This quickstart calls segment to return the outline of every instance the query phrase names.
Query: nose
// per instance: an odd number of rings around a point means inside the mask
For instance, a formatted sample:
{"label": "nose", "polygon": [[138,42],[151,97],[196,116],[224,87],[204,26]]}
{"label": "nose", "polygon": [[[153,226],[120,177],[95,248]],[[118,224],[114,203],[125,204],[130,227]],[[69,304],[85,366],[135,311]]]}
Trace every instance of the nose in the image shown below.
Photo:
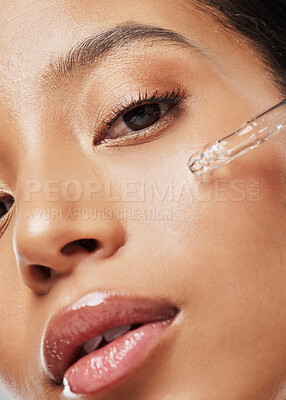
{"label": "nose", "polygon": [[[87,201],[83,197],[75,203],[61,197],[58,201],[51,203],[47,199],[44,191],[31,194],[27,202],[23,197],[25,192],[23,188],[23,192],[18,194],[16,223],[13,244],[20,276],[24,283],[36,293],[42,295],[48,293],[59,277],[71,274],[76,267],[86,263],[94,265],[100,260],[111,257],[124,245],[126,236],[124,227],[117,217],[114,208],[107,208],[104,198],[104,193],[97,193],[93,201]],[[85,210],[85,216],[81,212]]]}

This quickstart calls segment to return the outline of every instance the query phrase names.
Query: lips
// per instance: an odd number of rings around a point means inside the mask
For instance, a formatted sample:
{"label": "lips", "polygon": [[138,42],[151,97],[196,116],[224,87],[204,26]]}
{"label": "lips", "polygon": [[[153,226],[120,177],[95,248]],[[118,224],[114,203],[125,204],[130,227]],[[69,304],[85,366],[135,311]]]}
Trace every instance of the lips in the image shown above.
{"label": "lips", "polygon": [[149,351],[161,341],[162,335],[177,313],[178,309],[172,304],[164,300],[105,294],[96,292],[89,294],[51,317],[46,326],[42,343],[42,355],[45,370],[49,377],[57,384],[63,383],[72,393],[85,394],[93,394],[122,380],[140,365],[148,355]]}

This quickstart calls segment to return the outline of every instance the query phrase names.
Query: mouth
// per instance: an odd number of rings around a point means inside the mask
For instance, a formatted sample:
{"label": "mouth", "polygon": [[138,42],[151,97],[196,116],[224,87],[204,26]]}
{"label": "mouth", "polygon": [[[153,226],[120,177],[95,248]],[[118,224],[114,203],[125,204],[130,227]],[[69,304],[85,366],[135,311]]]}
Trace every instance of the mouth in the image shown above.
{"label": "mouth", "polygon": [[54,383],[59,385],[63,384],[66,390],[76,394],[88,395],[96,393],[110,387],[123,380],[139,367],[148,356],[151,350],[162,341],[164,333],[174,319],[178,311],[177,307],[167,301],[163,300],[125,296],[97,292],[88,294],[65,309],[61,310],[50,318],[46,326],[42,342],[42,356],[45,372]]}

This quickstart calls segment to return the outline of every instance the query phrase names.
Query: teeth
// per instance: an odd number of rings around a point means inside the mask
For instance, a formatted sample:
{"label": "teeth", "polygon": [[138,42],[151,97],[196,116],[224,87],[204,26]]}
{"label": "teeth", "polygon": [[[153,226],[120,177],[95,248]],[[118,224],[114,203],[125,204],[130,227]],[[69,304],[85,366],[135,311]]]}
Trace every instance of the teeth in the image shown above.
{"label": "teeth", "polygon": [[125,333],[129,331],[131,329],[131,325],[127,325],[112,329],[106,332],[105,332],[103,336],[96,336],[98,337],[93,338],[87,342],[85,344],[83,347],[84,351],[88,354],[96,350],[99,346],[103,338],[107,341],[105,342],[110,342],[121,336]]}
{"label": "teeth", "polygon": [[98,336],[94,338],[93,338],[89,341],[83,346],[84,351],[88,354],[97,349],[97,348],[102,340],[103,336]]}
{"label": "teeth", "polygon": [[112,329],[104,333],[104,337],[107,342],[110,342],[121,336],[127,332],[131,329],[131,325],[125,325],[120,327]]}

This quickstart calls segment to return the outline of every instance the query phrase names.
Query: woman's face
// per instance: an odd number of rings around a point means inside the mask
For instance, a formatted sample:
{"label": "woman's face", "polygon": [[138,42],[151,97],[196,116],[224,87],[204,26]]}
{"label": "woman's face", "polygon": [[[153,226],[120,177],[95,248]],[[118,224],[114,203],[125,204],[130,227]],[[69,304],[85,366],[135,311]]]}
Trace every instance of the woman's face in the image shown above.
{"label": "woman's face", "polygon": [[[209,14],[200,11],[188,1],[158,0],[119,0],[64,0],[58,1],[26,0],[2,1],[0,20],[0,188],[2,201],[0,252],[0,370],[3,386],[18,399],[64,399],[63,385],[55,385],[48,375],[42,359],[42,339],[48,319],[89,293],[106,292],[165,301],[177,307],[179,311],[156,344],[138,366],[116,383],[84,398],[90,399],[183,400],[240,400],[282,399],[286,357],[286,249],[284,244],[285,212],[285,140],[280,136],[205,178],[194,177],[187,168],[189,156],[208,142],[232,132],[248,119],[280,101],[281,97],[255,53],[234,33],[223,29]],[[75,45],[94,36],[78,55]],[[16,203],[11,207],[8,195],[14,197]],[[63,58],[72,49],[69,60]]]}

